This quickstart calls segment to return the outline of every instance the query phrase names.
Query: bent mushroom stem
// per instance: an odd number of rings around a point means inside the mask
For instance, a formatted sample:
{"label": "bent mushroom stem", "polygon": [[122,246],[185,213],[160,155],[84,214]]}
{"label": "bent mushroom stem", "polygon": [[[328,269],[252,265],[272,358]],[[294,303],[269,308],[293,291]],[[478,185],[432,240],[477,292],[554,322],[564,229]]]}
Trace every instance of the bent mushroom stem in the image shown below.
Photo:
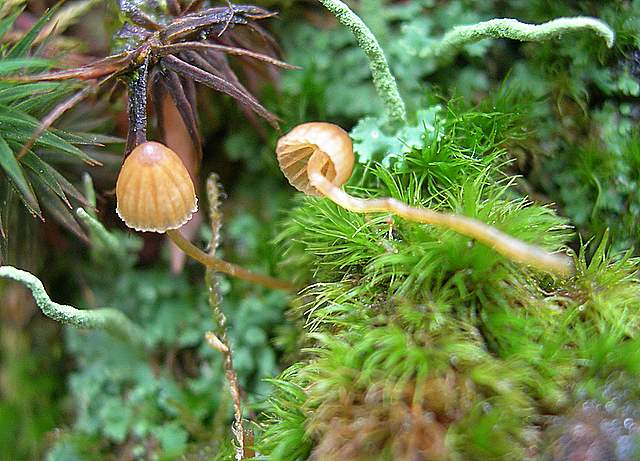
{"label": "bent mushroom stem", "polygon": [[253,273],[239,266],[219,259],[205,253],[186,239],[176,230],[167,230],[166,234],[179,248],[192,258],[205,266],[226,274],[270,288],[291,291],[295,288],[288,282],[267,276]]}
{"label": "bent mushroom stem", "polygon": [[472,238],[490,247],[499,253],[516,262],[530,265],[538,269],[552,272],[565,277],[573,274],[575,270],[572,259],[563,255],[556,255],[549,253],[541,248],[524,242],[508,235],[476,219],[449,213],[437,212],[429,209],[412,207],[393,198],[365,199],[353,197],[331,182],[321,173],[328,159],[323,153],[317,151],[311,157],[307,166],[307,172],[310,184],[322,194],[340,206],[350,211],[359,213],[384,212],[392,213],[407,220],[445,227]]}

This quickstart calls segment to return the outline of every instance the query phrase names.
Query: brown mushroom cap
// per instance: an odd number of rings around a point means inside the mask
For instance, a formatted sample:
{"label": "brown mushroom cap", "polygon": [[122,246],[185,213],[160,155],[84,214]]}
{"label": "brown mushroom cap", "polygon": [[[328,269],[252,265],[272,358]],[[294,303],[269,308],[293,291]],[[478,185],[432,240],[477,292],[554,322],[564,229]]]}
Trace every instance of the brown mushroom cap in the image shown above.
{"label": "brown mushroom cap", "polygon": [[354,163],[354,156],[352,142],[346,131],[334,124],[323,122],[311,122],[296,126],[288,133],[279,139],[276,148],[276,153],[280,167],[291,184],[297,189],[309,195],[321,195],[309,182],[307,172],[307,165],[312,155],[322,156],[324,165],[321,171],[326,178],[338,187],[344,184],[351,175]]}
{"label": "brown mushroom cap", "polygon": [[176,153],[162,144],[155,142],[146,142],[137,146],[126,159],[119,174],[116,185],[117,213],[126,225],[140,231],[163,232],[180,227],[190,220],[197,207],[197,200],[193,183],[186,168]]}

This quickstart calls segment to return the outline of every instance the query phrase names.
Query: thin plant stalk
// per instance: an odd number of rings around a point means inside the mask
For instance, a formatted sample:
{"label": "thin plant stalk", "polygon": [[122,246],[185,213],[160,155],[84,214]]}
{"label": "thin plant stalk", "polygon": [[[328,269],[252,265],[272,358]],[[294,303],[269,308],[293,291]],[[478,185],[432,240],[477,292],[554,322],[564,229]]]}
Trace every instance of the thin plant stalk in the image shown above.
{"label": "thin plant stalk", "polygon": [[[237,376],[233,365],[232,352],[228,344],[226,337],[226,318],[219,307],[209,301],[213,310],[214,318],[218,319],[217,328],[225,331],[223,339],[218,338],[211,330],[205,334],[205,338],[210,346],[223,354],[225,375],[227,380],[234,410],[234,420],[232,426],[232,431],[235,441],[235,457],[236,461],[240,461],[244,458],[245,446],[245,439],[242,413],[241,390]],[[207,284],[210,292],[217,289],[208,281],[216,277],[212,269],[207,269]]]}
{"label": "thin plant stalk", "polygon": [[134,71],[127,82],[128,86],[128,132],[126,148],[126,156],[137,146],[147,141],[147,105],[149,57],[147,56],[139,68]]}
{"label": "thin plant stalk", "polygon": [[[222,297],[216,272],[213,268],[208,267],[205,274],[209,297],[209,301],[215,326],[215,332],[211,331],[207,332],[205,337],[210,346],[222,353],[224,360],[224,366],[225,374],[229,387],[234,409],[234,421],[232,425],[232,431],[235,441],[235,459],[239,461],[244,458],[245,445],[241,398],[241,388],[233,364],[233,355],[227,333],[227,320],[221,305]],[[207,194],[209,201],[209,211],[212,234],[209,250],[209,255],[214,256],[219,243],[222,218],[219,206],[220,191],[216,176],[212,174],[207,181]]]}

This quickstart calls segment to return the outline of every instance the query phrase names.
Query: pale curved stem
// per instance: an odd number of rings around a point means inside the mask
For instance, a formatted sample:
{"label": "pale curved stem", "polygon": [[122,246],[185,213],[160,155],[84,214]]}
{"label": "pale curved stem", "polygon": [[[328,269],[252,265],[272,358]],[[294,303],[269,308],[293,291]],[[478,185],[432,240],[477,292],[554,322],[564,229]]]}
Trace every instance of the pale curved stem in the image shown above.
{"label": "pale curved stem", "polygon": [[112,308],[107,308],[80,310],[72,306],[59,304],[51,300],[39,279],[29,272],[10,266],[1,266],[0,271],[0,278],[7,278],[23,284],[31,291],[37,305],[46,316],[61,323],[71,325],[78,328],[97,329],[103,329],[114,335],[126,340],[133,344],[144,347],[144,337],[143,330],[120,311]]}
{"label": "pale curved stem", "polygon": [[444,35],[440,41],[433,47],[432,52],[434,56],[441,56],[453,53],[465,45],[489,38],[505,38],[522,41],[538,42],[558,37],[565,33],[583,30],[591,30],[604,39],[609,49],[613,46],[615,39],[615,32],[605,23],[597,19],[589,17],[573,17],[569,18],[560,18],[538,25],[523,23],[513,19],[494,19],[475,24],[455,27]]}
{"label": "pale curved stem", "polygon": [[206,267],[211,268],[218,272],[226,273],[226,274],[270,288],[291,291],[294,289],[293,285],[285,281],[267,276],[253,273],[237,265],[230,263],[207,254],[194,245],[186,239],[176,230],[169,230],[165,234],[186,254]]}
{"label": "pale curved stem", "polygon": [[340,206],[350,211],[361,213],[380,212],[392,213],[402,218],[412,221],[444,227],[474,239],[490,247],[499,253],[514,261],[532,266],[538,269],[555,273],[562,276],[570,276],[575,272],[572,259],[563,255],[551,254],[539,247],[524,242],[508,235],[476,219],[450,213],[437,212],[426,208],[418,208],[410,206],[393,198],[364,199],[351,196],[328,180],[320,171],[325,161],[319,156],[313,155],[310,160],[307,168],[310,184],[325,196]]}
{"label": "pale curved stem", "polygon": [[389,68],[387,60],[379,43],[371,31],[357,14],[353,12],[346,4],[339,0],[319,0],[326,8],[334,14],[340,23],[351,30],[359,47],[364,51],[369,60],[374,85],[378,94],[384,102],[389,119],[393,121],[402,121],[406,119],[406,111],[404,102],[400,95],[396,81]]}

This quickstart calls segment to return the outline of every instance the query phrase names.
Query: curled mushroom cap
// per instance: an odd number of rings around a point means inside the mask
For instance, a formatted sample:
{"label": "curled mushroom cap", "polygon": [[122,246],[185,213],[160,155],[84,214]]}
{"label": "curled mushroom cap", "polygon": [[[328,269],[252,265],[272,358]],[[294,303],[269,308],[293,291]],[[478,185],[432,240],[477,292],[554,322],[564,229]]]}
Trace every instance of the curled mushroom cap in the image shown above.
{"label": "curled mushroom cap", "polygon": [[176,153],[162,144],[155,142],[146,142],[137,146],[125,160],[118,177],[116,187],[117,206],[116,211],[126,225],[140,231],[165,232],[172,229],[177,229],[191,219],[192,215],[197,209],[197,200],[193,183],[186,168]]}
{"label": "curled mushroom cap", "polygon": [[310,184],[307,169],[308,165],[313,157],[313,163],[320,166],[320,170],[325,178],[338,187],[345,183],[351,175],[354,163],[354,156],[352,142],[346,131],[334,124],[323,122],[311,122],[296,126],[288,133],[279,139],[276,148],[277,159],[284,174],[292,185],[297,189],[309,195],[323,195]]}

